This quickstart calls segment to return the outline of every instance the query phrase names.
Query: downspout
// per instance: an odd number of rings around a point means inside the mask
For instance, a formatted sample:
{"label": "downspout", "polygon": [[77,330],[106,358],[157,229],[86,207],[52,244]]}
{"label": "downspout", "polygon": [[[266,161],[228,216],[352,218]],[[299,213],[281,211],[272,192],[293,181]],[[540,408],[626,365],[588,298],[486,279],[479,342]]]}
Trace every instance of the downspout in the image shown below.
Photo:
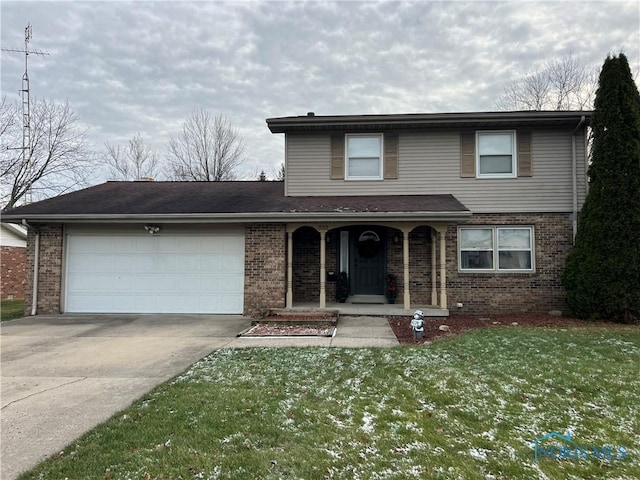
{"label": "downspout", "polygon": [[578,124],[572,132],[571,136],[572,142],[572,211],[572,223],[573,243],[575,243],[575,239],[577,232],[578,218],[578,204],[577,181],[577,163],[576,142],[575,135],[578,130],[585,122],[585,117],[583,114]]}
{"label": "downspout", "polygon": [[29,230],[35,233],[34,257],[33,278],[32,303],[31,312],[31,316],[35,316],[37,312],[38,292],[38,286],[39,264],[39,247],[40,239],[39,230],[34,227],[27,222],[26,219],[23,219],[21,224]]}

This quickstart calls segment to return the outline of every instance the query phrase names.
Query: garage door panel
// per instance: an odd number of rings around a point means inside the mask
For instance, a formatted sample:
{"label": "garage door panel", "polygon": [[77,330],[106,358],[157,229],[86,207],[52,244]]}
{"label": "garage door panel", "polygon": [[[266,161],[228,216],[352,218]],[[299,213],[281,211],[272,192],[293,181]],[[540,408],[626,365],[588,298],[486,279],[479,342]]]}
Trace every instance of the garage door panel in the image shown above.
{"label": "garage door panel", "polygon": [[220,297],[200,298],[199,308],[204,311],[215,311],[221,313],[232,314],[243,308],[243,303],[244,299],[242,295],[234,295],[225,297],[224,302],[220,301]]}
{"label": "garage door panel", "polygon": [[243,287],[243,279],[235,275],[227,275],[221,279],[218,288],[222,293],[229,294],[235,292],[241,291]]}
{"label": "garage door panel", "polygon": [[65,310],[70,312],[159,313],[242,313],[244,300],[244,238],[242,234],[206,235],[160,235],[152,236],[146,235],[69,235],[67,245],[66,298]]}
{"label": "garage door panel", "polygon": [[67,288],[70,293],[81,293],[93,292],[96,294],[106,291],[117,292],[129,292],[136,287],[137,282],[135,277],[131,277],[111,274],[103,274],[83,273],[70,276],[67,282]]}
{"label": "garage door panel", "polygon": [[236,273],[243,272],[244,268],[244,258],[239,258],[231,256],[226,256],[221,259],[221,269],[227,271]]}
{"label": "garage door panel", "polygon": [[68,272],[91,272],[95,271],[94,264],[94,256],[87,254],[77,254],[72,257],[67,257],[67,266]]}
{"label": "garage door panel", "polygon": [[90,294],[82,294],[74,295],[68,302],[68,310],[74,312],[103,313],[107,312],[112,313],[127,313],[133,311],[133,298],[129,295],[106,295],[99,293],[92,293]]}

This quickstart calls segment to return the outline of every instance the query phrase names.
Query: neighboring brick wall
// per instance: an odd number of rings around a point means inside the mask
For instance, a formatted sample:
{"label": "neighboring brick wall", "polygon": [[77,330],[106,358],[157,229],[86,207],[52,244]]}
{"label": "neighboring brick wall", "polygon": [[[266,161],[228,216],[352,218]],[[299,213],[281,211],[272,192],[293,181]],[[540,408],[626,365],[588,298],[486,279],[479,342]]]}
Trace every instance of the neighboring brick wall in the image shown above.
{"label": "neighboring brick wall", "polygon": [[462,313],[513,313],[546,312],[554,310],[567,311],[564,290],[560,284],[560,276],[564,266],[566,257],[572,246],[572,226],[569,214],[523,214],[515,215],[493,214],[475,215],[464,225],[525,225],[534,227],[535,237],[535,252],[536,273],[458,273],[457,242],[457,227],[453,225],[449,226],[446,239],[447,245],[447,271],[448,305],[451,312],[457,312],[456,303],[461,301],[464,305]]}
{"label": "neighboring brick wall", "polygon": [[245,226],[245,242],[244,315],[258,317],[265,314],[269,308],[281,308],[285,307],[286,281],[286,233],[284,224],[253,224]]}
{"label": "neighboring brick wall", "polygon": [[22,247],[8,246],[3,246],[0,250],[0,278],[1,284],[0,288],[1,294],[1,300],[24,299],[25,281],[26,248]]}
{"label": "neighboring brick wall", "polygon": [[[37,314],[55,314],[60,313],[62,278],[63,235],[61,224],[51,224],[49,225],[36,225],[40,233],[39,271],[38,280],[38,293]],[[29,230],[27,241],[26,262],[25,311],[26,316],[31,314],[35,241],[35,234]]]}

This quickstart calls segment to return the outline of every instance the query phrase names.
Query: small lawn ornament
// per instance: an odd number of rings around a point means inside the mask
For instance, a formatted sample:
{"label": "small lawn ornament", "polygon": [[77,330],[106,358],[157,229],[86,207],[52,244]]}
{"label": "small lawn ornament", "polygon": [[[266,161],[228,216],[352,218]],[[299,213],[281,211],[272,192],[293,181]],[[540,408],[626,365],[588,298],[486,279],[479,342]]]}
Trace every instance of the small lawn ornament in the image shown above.
{"label": "small lawn ornament", "polygon": [[417,340],[423,338],[424,332],[424,319],[423,321],[424,315],[421,310],[416,310],[411,321],[411,326],[413,333],[413,338]]}

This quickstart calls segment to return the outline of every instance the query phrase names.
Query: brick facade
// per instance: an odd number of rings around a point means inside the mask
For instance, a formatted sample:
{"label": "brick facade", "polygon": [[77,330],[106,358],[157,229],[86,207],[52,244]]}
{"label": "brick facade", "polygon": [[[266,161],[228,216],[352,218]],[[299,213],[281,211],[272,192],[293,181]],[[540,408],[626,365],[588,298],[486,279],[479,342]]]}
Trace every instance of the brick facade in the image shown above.
{"label": "brick facade", "polygon": [[286,283],[286,232],[284,224],[250,224],[245,227],[244,315],[258,317],[264,315],[269,308],[281,308],[285,307]]}
{"label": "brick facade", "polygon": [[[453,313],[459,312],[480,314],[491,313],[512,313],[547,312],[554,310],[566,311],[565,294],[559,280],[566,257],[572,246],[572,226],[569,214],[522,214],[516,215],[494,214],[474,215],[465,225],[512,225],[534,226],[535,262],[537,267],[533,273],[464,273],[458,271],[457,225],[449,225],[446,235],[447,298],[449,310]],[[440,299],[440,267],[431,265],[432,247],[439,254],[439,245],[431,242],[431,227],[425,225],[412,230],[409,236],[411,304],[429,305],[431,301],[432,284],[431,273],[435,267],[437,292]],[[319,282],[319,234],[313,229],[299,229],[294,236],[294,302],[318,302]],[[396,274],[399,292],[396,302],[401,304],[404,292],[402,231],[391,228],[387,228],[387,273]],[[328,236],[336,239],[327,243],[326,270],[332,270],[337,261],[337,235],[329,231]],[[327,282],[327,302],[335,301],[335,284]],[[460,310],[455,306],[459,301],[465,306]]]}
{"label": "brick facade", "polygon": [[[464,225],[525,225],[534,227],[536,271],[532,273],[468,273],[458,272],[457,225],[449,225],[446,236],[446,251],[448,307],[452,313],[459,311],[466,313],[492,313],[547,312],[551,310],[567,311],[560,279],[566,257],[572,246],[572,226],[569,214],[524,214],[518,215],[487,214],[474,216]],[[286,286],[286,224],[250,224],[245,227],[245,263],[244,314],[250,316],[260,316],[270,308],[281,308],[285,306]],[[40,225],[40,255],[38,313],[55,314],[60,312],[62,288],[63,230],[61,224]],[[319,294],[319,265],[320,235],[315,229],[304,227],[294,233],[294,255],[293,276],[294,302],[317,302]],[[431,303],[431,249],[431,227],[421,226],[410,232],[410,274],[411,300],[413,304],[427,305]],[[386,232],[387,258],[387,272],[397,275],[399,291],[397,303],[402,303],[403,293],[402,237],[399,230],[388,228]],[[35,235],[29,231],[27,242],[24,295],[26,314],[30,314]],[[337,271],[339,235],[337,229],[327,232],[326,255],[326,271]],[[327,302],[335,301],[335,283],[326,281]],[[436,266],[436,286],[440,285],[439,270]],[[458,301],[465,304],[461,311],[455,307]],[[3,254],[3,273],[6,258]],[[6,290],[3,283],[3,299]]]}
{"label": "brick facade", "polygon": [[0,283],[1,300],[5,300],[24,299],[25,283],[26,248],[14,246],[2,246],[0,253]]}
{"label": "brick facade", "polygon": [[[316,230],[310,227],[300,227],[293,235],[294,246],[293,267],[293,302],[319,302],[319,266],[320,250],[319,243],[320,235]],[[431,229],[427,225],[417,228],[410,233],[410,286],[412,293],[412,301],[419,303],[428,304],[431,299]],[[398,284],[398,296],[396,302],[402,302],[403,294],[403,256],[402,231],[391,228],[386,228],[386,242],[387,272],[396,275]],[[342,227],[327,232],[326,256],[325,263],[327,272],[332,271],[339,273],[338,259],[339,231],[348,227]],[[327,302],[335,302],[335,281],[326,281],[326,296]],[[385,227],[372,227],[377,231],[381,233],[385,231]]]}
{"label": "brick facade", "polygon": [[[293,302],[319,302],[320,282],[320,233],[312,227],[301,227],[294,232],[293,237]],[[326,235],[327,241],[325,245],[325,270],[328,272],[332,271],[338,274],[337,251],[339,239],[338,230],[330,230]],[[335,281],[327,280],[325,284],[326,299],[329,303],[335,301]]]}
{"label": "brick facade", "polygon": [[[62,224],[50,224],[48,225],[36,226],[40,233],[39,271],[38,278],[38,291],[37,314],[56,314],[60,313],[62,285],[63,232]],[[27,239],[26,264],[25,315],[31,315],[32,298],[33,272],[35,245],[35,234],[29,230]]]}
{"label": "brick facade", "polygon": [[449,226],[446,237],[447,247],[447,280],[449,309],[453,312],[457,311],[456,302],[463,303],[462,313],[513,313],[546,312],[554,310],[567,311],[564,290],[560,284],[560,277],[567,256],[572,246],[572,226],[570,214],[524,214],[514,215],[496,214],[474,215],[464,226],[501,225],[513,225],[534,226],[535,266],[535,273],[466,273],[458,272],[457,229],[455,225]]}
{"label": "brick facade", "polygon": [[[427,226],[420,226],[411,231],[409,235],[409,272],[410,276],[409,283],[411,295],[411,302],[415,304],[429,305],[431,301],[431,228]],[[401,230],[389,229],[387,235],[387,273],[393,274],[397,277],[398,291],[396,302],[402,304],[404,293],[403,237]]]}

